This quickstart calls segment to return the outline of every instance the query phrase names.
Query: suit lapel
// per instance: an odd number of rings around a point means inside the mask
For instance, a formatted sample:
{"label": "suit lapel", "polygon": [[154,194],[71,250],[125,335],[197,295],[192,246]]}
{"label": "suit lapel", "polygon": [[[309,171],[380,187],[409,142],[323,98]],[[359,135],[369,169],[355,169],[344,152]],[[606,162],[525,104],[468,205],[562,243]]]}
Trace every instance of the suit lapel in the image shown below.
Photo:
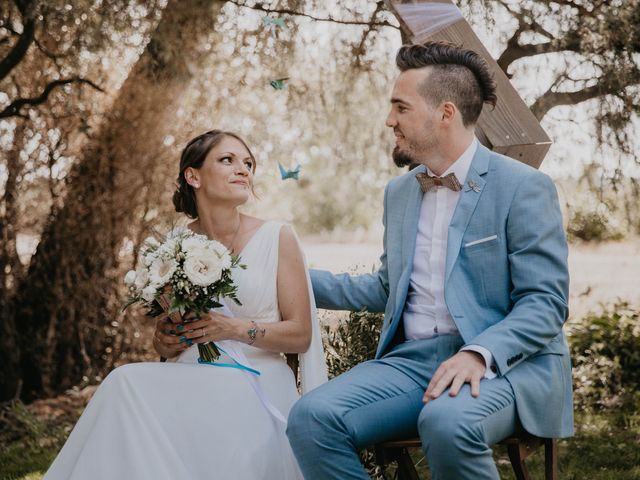
{"label": "suit lapel", "polygon": [[425,166],[419,166],[412,171],[413,175],[412,181],[408,184],[407,189],[406,205],[402,225],[402,235],[401,256],[402,266],[395,299],[396,311],[394,312],[393,319],[399,318],[401,312],[404,307],[404,303],[407,293],[413,264],[420,212],[423,194],[418,182],[415,179],[415,174],[427,171]]}
{"label": "suit lapel", "polygon": [[448,230],[445,283],[447,282],[460,251],[462,239],[485,186],[486,182],[483,175],[487,174],[490,155],[490,151],[483,146],[479,145],[469,169],[466,180]]}
{"label": "suit lapel", "polygon": [[[406,268],[407,262],[412,265],[415,248],[417,234],[421,203],[423,195],[419,184],[415,179],[415,175],[413,175],[413,182],[409,184],[406,208],[404,214],[402,232],[402,246],[403,272]],[[415,174],[427,171],[425,166],[421,166],[414,169]]]}

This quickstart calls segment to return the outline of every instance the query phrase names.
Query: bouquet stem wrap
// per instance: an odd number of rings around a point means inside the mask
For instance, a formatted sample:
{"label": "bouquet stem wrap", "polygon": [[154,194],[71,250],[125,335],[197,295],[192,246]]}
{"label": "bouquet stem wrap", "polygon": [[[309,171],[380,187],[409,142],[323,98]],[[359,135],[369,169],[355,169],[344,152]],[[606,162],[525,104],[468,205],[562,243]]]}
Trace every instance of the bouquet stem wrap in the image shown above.
{"label": "bouquet stem wrap", "polygon": [[[220,352],[214,342],[198,343],[199,360],[205,362],[215,362],[220,356]],[[171,311],[170,306],[170,297],[166,294],[161,294],[156,299],[161,307],[167,314],[170,320],[174,323],[182,323],[182,316],[179,310],[175,310]],[[201,313],[200,311],[195,313]]]}

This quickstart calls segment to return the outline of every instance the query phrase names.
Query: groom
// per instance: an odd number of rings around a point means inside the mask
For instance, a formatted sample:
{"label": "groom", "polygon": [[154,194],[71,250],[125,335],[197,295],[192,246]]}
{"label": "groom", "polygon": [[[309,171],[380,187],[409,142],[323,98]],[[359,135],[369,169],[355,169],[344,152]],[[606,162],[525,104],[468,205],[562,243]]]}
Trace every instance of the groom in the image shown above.
{"label": "groom", "polygon": [[392,155],[397,166],[420,165],[388,183],[384,197],[384,250],[379,271],[363,276],[336,275],[323,271],[312,271],[313,289],[319,308],[380,311],[386,312],[375,359],[361,364],[302,397],[290,412],[287,434],[305,479],[368,479],[356,450],[385,440],[419,434],[434,480],[499,479],[489,446],[522,429],[540,437],[563,437],[573,435],[570,359],[562,327],[568,312],[567,247],[555,187],[544,173],[484,148],[473,134],[484,103],[496,104],[495,86],[485,61],[476,53],[441,42],[401,47],[396,60],[400,73],[394,85],[386,124],[394,130],[397,145]]}

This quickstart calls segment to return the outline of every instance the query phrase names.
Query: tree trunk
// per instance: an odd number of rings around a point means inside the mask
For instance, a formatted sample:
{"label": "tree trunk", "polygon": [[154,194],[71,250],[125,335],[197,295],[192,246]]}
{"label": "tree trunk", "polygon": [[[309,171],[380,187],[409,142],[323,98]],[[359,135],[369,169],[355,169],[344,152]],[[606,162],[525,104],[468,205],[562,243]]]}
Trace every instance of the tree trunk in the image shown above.
{"label": "tree trunk", "polygon": [[23,163],[19,157],[24,145],[24,138],[25,122],[18,121],[14,133],[14,138],[12,148],[6,156],[7,179],[5,185],[2,205],[3,211],[0,220],[0,355],[0,399],[13,399],[20,391],[19,364],[19,350],[16,344],[16,336],[15,323],[12,310],[12,298],[16,290],[16,284],[22,276],[23,268],[18,257],[17,250],[16,226],[18,213],[17,194],[18,178],[22,172]]}
{"label": "tree trunk", "polygon": [[131,228],[149,180],[158,166],[157,158],[163,147],[164,127],[173,125],[191,77],[206,50],[198,48],[200,35],[213,27],[215,18],[225,2],[212,0],[196,0],[185,2],[175,0],[169,2],[149,43],[121,89],[110,114],[105,118],[100,130],[83,151],[82,159],[72,169],[64,205],[48,223],[15,301],[15,323],[20,351],[20,372],[23,383],[22,398],[26,401],[64,391],[82,379],[102,373],[106,360],[105,350],[113,340],[111,323],[116,318],[119,307],[116,290],[121,280],[117,277],[118,255],[123,237]]}

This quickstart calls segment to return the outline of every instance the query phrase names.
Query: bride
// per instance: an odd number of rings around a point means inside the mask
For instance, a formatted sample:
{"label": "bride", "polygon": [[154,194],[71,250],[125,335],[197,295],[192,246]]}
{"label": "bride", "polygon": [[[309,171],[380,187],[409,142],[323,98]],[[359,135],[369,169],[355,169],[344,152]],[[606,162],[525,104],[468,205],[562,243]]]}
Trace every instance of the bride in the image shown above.
{"label": "bride", "polygon": [[[286,437],[284,420],[298,396],[294,374],[280,352],[299,353],[301,386],[304,394],[327,379],[323,353],[307,271],[297,238],[290,227],[274,221],[266,221],[239,213],[238,208],[248,200],[252,191],[256,162],[245,142],[234,133],[212,130],[192,139],[182,152],[177,190],[174,195],[175,208],[195,220],[187,226],[195,232],[219,241],[240,257],[246,269],[234,269],[233,276],[241,306],[228,300],[225,313],[211,312],[190,323],[173,324],[167,318],[157,322],[153,343],[156,351],[170,362],[128,364],[113,370],[103,381],[45,476],[46,480],[69,479],[175,479],[284,480],[302,478]],[[198,364],[197,343],[219,340],[238,351],[246,366],[260,371],[259,377],[240,369]],[[233,364],[223,353],[218,363]]]}

